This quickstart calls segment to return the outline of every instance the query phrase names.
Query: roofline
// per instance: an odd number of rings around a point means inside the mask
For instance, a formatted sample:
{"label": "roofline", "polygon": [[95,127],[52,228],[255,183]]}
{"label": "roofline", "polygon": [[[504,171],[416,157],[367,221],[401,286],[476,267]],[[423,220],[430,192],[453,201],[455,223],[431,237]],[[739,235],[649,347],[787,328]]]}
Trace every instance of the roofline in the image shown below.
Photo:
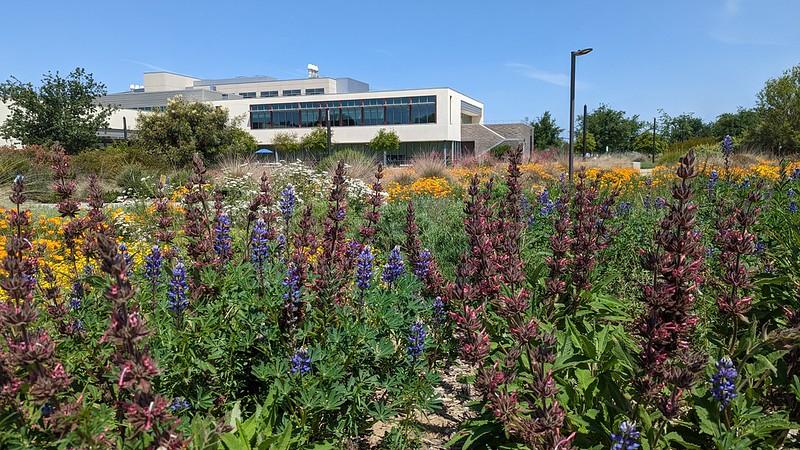
{"label": "roofline", "polygon": [[195,80],[199,80],[201,79],[194,76],[193,76],[181,73],[165,70],[160,70],[156,71],[146,71],[142,73],[145,74],[149,74],[166,73],[185,77],[194,79]]}

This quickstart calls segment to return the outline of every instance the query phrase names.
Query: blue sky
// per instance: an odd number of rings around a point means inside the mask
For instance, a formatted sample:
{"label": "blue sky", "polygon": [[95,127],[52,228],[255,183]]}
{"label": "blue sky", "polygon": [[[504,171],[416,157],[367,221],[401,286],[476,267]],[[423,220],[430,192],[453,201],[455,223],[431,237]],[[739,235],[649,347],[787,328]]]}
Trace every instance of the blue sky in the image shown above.
{"label": "blue sky", "polygon": [[23,80],[37,81],[48,70],[68,71],[75,66],[83,66],[114,91],[126,90],[130,83],[140,83],[142,72],[162,69],[207,78],[254,75],[296,78],[305,76],[306,63],[319,64],[323,76],[349,76],[370,83],[372,89],[449,86],[485,102],[487,122],[513,122],[551,110],[562,127],[567,126],[569,51],[592,46],[595,52],[579,58],[577,105],[588,104],[590,109],[602,103],[651,119],[660,107],[671,114],[693,112],[707,120],[739,106],[751,106],[764,81],[800,62],[800,0],[548,1],[326,1],[74,1],[40,1],[13,1],[3,5],[4,19],[0,31],[0,79],[13,75]]}

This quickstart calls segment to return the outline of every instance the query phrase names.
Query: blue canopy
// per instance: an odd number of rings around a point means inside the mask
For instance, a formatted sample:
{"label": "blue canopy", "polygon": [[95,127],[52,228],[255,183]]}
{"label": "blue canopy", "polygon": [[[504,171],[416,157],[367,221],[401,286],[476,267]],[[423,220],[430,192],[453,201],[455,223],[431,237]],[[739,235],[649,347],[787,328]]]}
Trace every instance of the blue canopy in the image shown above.
{"label": "blue canopy", "polygon": [[265,148],[258,149],[255,153],[255,154],[262,155],[273,154],[273,151],[265,147]]}

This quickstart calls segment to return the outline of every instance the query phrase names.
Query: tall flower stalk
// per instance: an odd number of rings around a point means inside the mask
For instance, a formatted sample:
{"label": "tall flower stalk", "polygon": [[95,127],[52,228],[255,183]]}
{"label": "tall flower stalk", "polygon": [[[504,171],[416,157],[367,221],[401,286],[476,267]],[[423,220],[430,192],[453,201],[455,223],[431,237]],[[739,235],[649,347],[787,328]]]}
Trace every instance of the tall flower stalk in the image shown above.
{"label": "tall flower stalk", "polygon": [[359,232],[362,245],[370,245],[377,231],[377,226],[380,219],[380,208],[384,200],[384,196],[383,187],[381,181],[383,177],[383,166],[379,164],[374,175],[375,179],[371,187],[371,191],[367,200],[368,208],[364,214],[364,222]]}
{"label": "tall flower stalk", "polygon": [[[60,407],[59,395],[68,387],[70,380],[62,364],[55,356],[55,344],[46,330],[37,328],[38,313],[33,299],[37,273],[36,261],[31,256],[32,247],[30,243],[30,212],[21,210],[21,206],[25,201],[23,176],[17,176],[11,187],[10,199],[14,207],[8,214],[8,226],[12,233],[6,240],[6,255],[2,261],[4,275],[0,280],[0,287],[4,290],[9,300],[0,304],[0,330],[4,341],[0,348],[0,405],[16,410],[18,419],[26,420],[25,401],[31,401],[39,407],[47,405],[54,409]],[[43,426],[50,429],[50,422],[44,419]]]}
{"label": "tall flower stalk", "polygon": [[[111,323],[102,340],[111,344],[115,348],[110,360],[115,370],[114,388],[110,393],[113,397],[117,406],[117,419],[128,423],[134,436],[150,435],[153,440],[152,448],[182,448],[187,444],[177,430],[178,420],[173,417],[169,408],[169,401],[156,393],[153,388],[152,379],[158,375],[158,370],[143,342],[148,334],[143,317],[128,303],[134,294],[134,289],[128,278],[125,261],[114,239],[106,234],[97,234],[98,253],[101,260],[101,270],[110,276],[111,282],[104,295],[112,303]],[[120,425],[120,434],[123,446],[127,438],[127,428]]]}
{"label": "tall flower stalk", "polygon": [[655,249],[641,253],[644,267],[652,273],[652,282],[643,288],[644,312],[635,325],[643,348],[639,356],[642,372],[637,384],[647,400],[655,403],[667,419],[679,416],[683,393],[692,387],[704,365],[706,359],[692,347],[691,340],[698,318],[692,311],[697,293],[702,280],[701,273],[705,251],[696,228],[697,206],[692,202],[693,192],[691,182],[696,175],[694,151],[690,151],[681,161],[676,173],[680,181],[672,186],[672,197],[667,214],[662,220],[655,235]]}

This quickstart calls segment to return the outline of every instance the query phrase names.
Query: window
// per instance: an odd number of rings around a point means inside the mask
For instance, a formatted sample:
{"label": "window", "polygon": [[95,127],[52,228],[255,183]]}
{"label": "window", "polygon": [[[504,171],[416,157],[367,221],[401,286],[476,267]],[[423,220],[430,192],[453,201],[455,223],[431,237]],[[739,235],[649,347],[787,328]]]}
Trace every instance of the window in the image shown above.
{"label": "window", "polygon": [[[264,104],[250,104],[250,123],[252,129],[306,127],[327,126],[327,117],[330,117],[330,126],[370,126],[410,124],[427,124],[436,123],[436,96],[421,96],[417,97],[400,97],[288,103]],[[283,91],[285,96],[287,91]]]}
{"label": "window", "polygon": [[259,111],[255,112],[250,112],[250,129],[265,129],[271,127],[271,119],[270,121],[271,113],[268,111]]}
{"label": "window", "polygon": [[406,105],[387,105],[386,110],[386,123],[391,125],[396,124],[406,124],[410,123],[409,118],[410,109],[409,105],[405,104]]}
{"label": "window", "polygon": [[384,118],[384,106],[372,106],[368,107],[364,107],[363,112],[364,116],[363,125],[382,125],[385,123]]}
{"label": "window", "polygon": [[305,90],[305,95],[320,95],[324,94],[324,88],[310,88]]}
{"label": "window", "polygon": [[238,94],[243,98],[254,98],[256,97],[256,93],[254,92],[242,92]]}
{"label": "window", "polygon": [[299,89],[294,89],[290,90],[283,90],[282,93],[283,96],[300,96],[301,94],[301,90]]}
{"label": "window", "polygon": [[229,95],[225,93],[222,94],[222,99],[228,99],[229,97]]}
{"label": "window", "polygon": [[420,104],[411,104],[411,123],[419,124],[434,123],[436,122],[436,107],[435,103],[424,103]]}
{"label": "window", "polygon": [[301,110],[302,127],[316,127],[320,122],[320,111],[317,109],[309,109],[307,110]]}
{"label": "window", "polygon": [[278,95],[278,91],[261,91],[260,93],[260,97],[264,98],[265,97],[277,97]]}

